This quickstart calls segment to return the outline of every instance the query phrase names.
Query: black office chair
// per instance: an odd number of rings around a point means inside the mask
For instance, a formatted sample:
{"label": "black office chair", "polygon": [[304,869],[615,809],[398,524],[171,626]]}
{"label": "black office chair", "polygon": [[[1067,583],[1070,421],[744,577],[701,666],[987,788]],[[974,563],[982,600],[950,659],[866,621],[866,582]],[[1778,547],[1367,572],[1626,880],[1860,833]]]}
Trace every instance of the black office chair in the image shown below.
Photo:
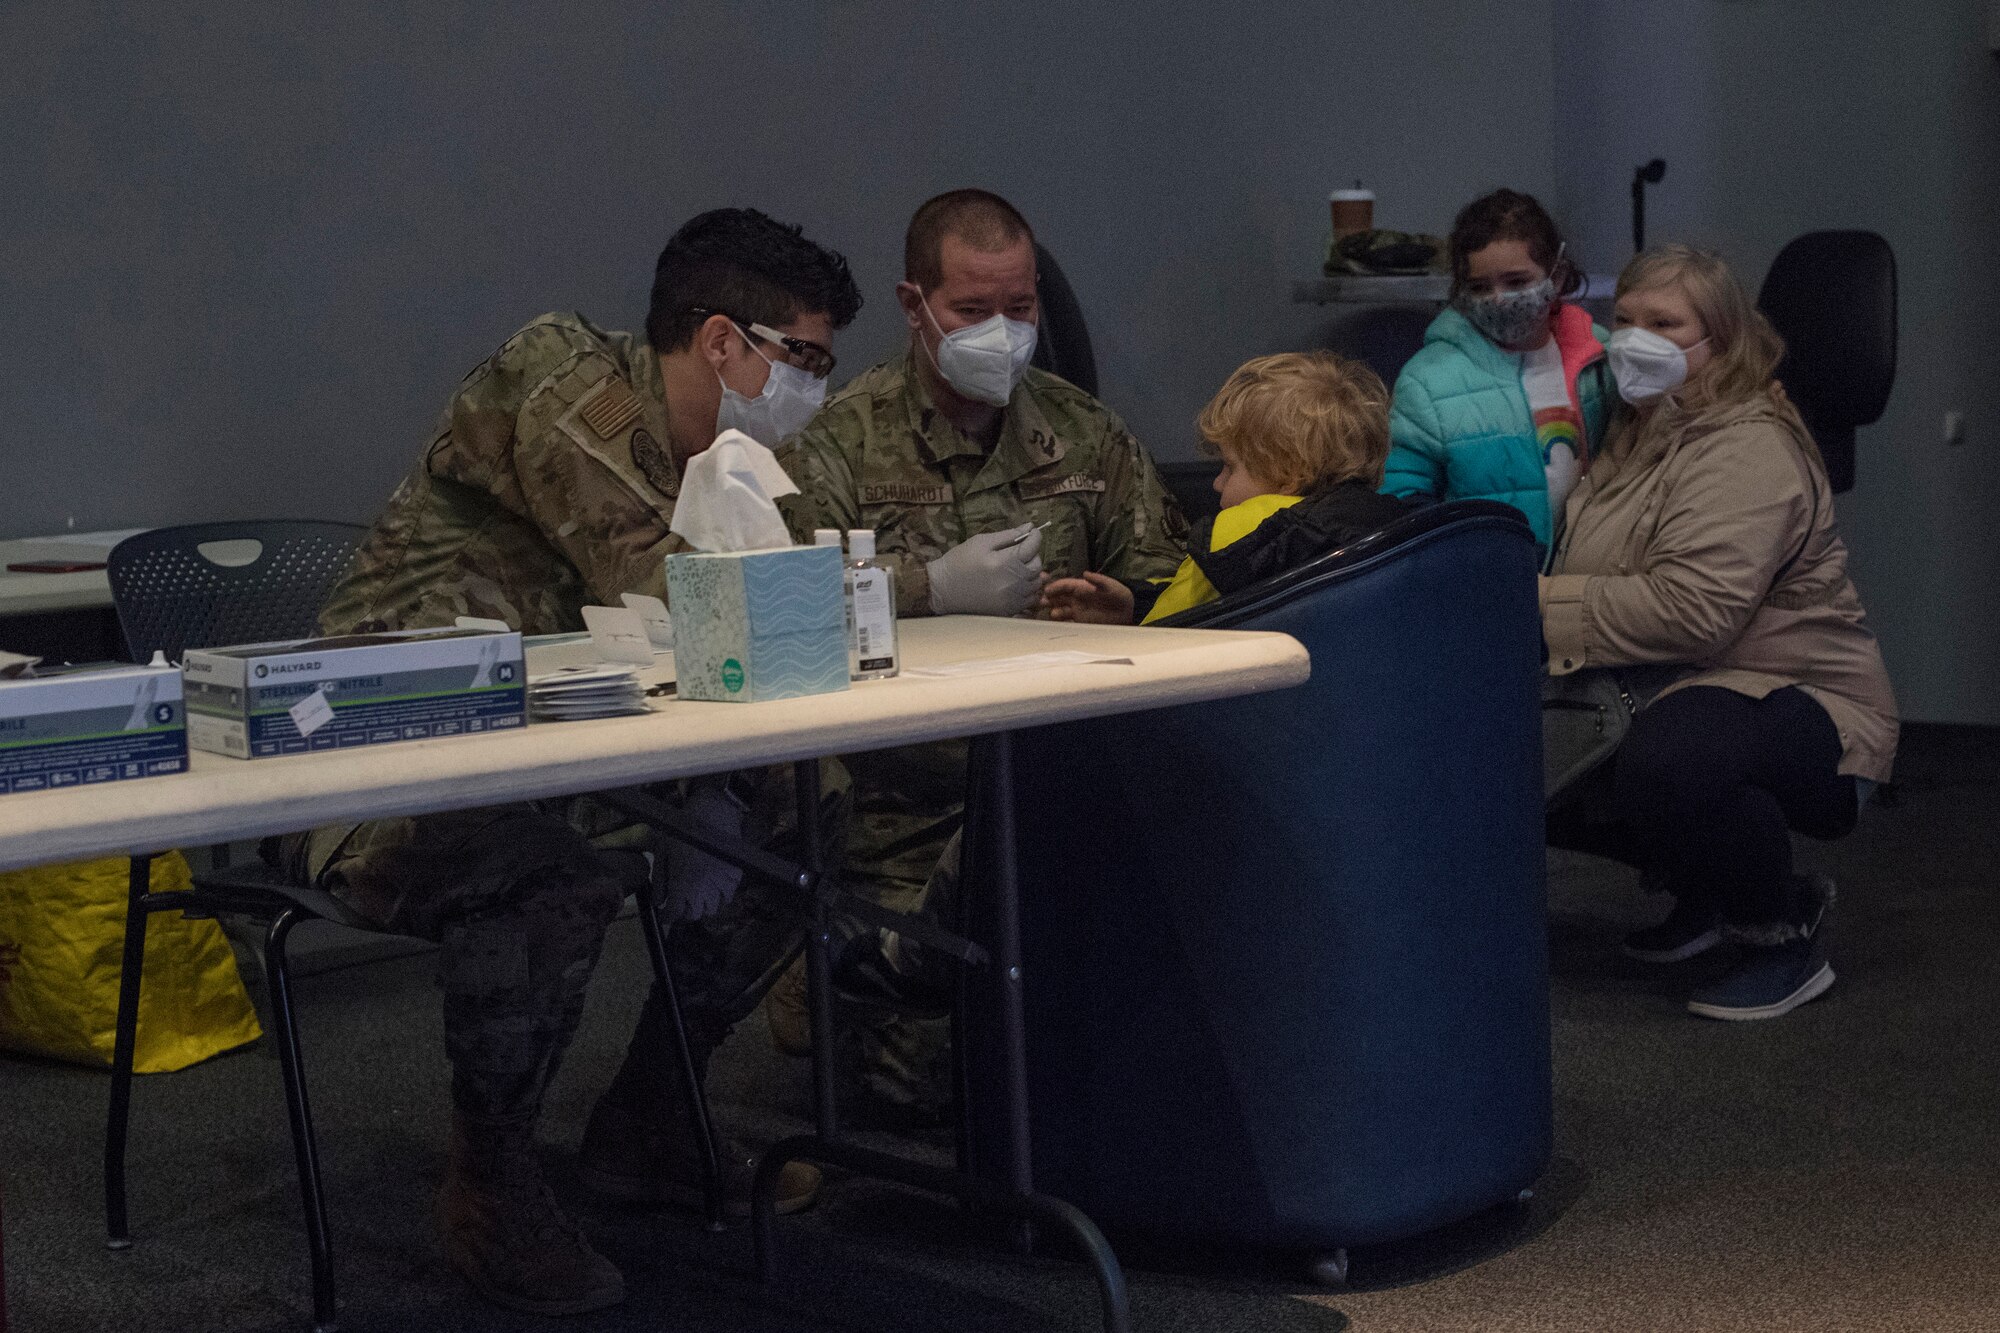
{"label": "black office chair", "polygon": [[188,647],[206,647],[310,636],[317,632],[318,611],[345,570],[366,529],[352,524],[309,520],[206,523],[151,530],[120,541],[107,558],[107,576],[131,661],[143,662],[157,649],[176,661]]}
{"label": "black office chair", "polygon": [[1168,490],[1179,504],[1185,516],[1192,522],[1205,517],[1214,517],[1220,510],[1219,498],[1213,486],[1221,464],[1215,459],[1203,458],[1196,460],[1155,464]]}
{"label": "black office chair", "polygon": [[1805,233],[1787,244],[1772,263],[1758,296],[1758,306],[1785,340],[1787,352],[1776,373],[1820,448],[1834,492],[1845,492],[1855,484],[1855,428],[1879,420],[1893,385],[1897,355],[1897,281],[1894,254],[1886,239],[1873,232],[1842,230]]}
{"label": "black office chair", "polygon": [[[1089,332],[1074,292],[1054,256],[1037,241],[1038,291],[1040,302],[1040,322],[1036,348],[1031,365],[1058,375],[1095,397],[1098,390],[1098,379]],[[1217,464],[1199,463],[1158,465],[1162,477],[1190,520],[1215,513],[1218,505],[1211,487]]]}
{"label": "black office chair", "polygon": [[1077,298],[1055,257],[1038,241],[1035,246],[1040,314],[1038,338],[1031,365],[1057,375],[1094,396],[1098,389],[1097,373],[1089,333]]}
{"label": "black office chair", "polygon": [[[119,542],[108,557],[107,573],[131,660],[145,662],[157,650],[176,658],[189,648],[309,637],[317,632],[318,613],[367,530],[353,525],[313,521],[205,523],[150,531]],[[132,857],[105,1152],[106,1225],[111,1249],[130,1247],[125,1171],[133,1065],[147,918],[155,911],[178,911],[196,919],[228,913],[264,926],[262,953],[307,1226],[312,1274],[315,1333],[331,1333],[337,1320],[330,1242],[290,985],[287,943],[292,929],[306,921],[321,920],[377,932],[379,928],[322,890],[297,887],[271,866],[228,867],[196,874],[190,891],[150,893],[150,855]],[[656,976],[667,998],[678,1044],[677,1060],[693,1104],[703,1159],[709,1224],[719,1229],[722,1211],[712,1134],[686,1039],[665,950],[665,926],[658,914],[656,891],[638,913]]]}

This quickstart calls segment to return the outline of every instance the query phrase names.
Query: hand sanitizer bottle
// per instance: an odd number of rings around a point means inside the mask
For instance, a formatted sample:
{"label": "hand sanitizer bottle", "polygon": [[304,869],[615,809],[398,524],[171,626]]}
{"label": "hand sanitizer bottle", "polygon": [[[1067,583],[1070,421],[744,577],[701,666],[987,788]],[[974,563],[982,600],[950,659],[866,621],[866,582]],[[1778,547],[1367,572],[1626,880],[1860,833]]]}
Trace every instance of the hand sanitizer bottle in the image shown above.
{"label": "hand sanitizer bottle", "polygon": [[849,610],[851,679],[858,681],[894,677],[900,670],[897,635],[893,570],[876,562],[876,532],[865,528],[848,531],[848,555],[845,580]]}

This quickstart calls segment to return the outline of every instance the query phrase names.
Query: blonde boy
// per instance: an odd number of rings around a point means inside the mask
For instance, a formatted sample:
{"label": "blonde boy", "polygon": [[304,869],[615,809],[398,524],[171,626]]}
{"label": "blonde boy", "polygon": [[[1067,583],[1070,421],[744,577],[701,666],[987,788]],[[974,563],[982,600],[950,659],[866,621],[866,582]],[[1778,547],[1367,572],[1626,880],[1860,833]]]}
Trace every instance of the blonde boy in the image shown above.
{"label": "blonde boy", "polygon": [[[1214,484],[1223,508],[1215,518],[1197,523],[1189,535],[1188,556],[1143,617],[1149,623],[1259,582],[1377,531],[1410,511],[1407,502],[1378,494],[1389,446],[1387,390],[1375,372],[1359,362],[1325,351],[1260,356],[1236,370],[1202,412],[1198,424],[1206,446],[1223,464]],[[1050,582],[1042,600],[1052,619],[1132,624],[1141,591],[1099,573]]]}

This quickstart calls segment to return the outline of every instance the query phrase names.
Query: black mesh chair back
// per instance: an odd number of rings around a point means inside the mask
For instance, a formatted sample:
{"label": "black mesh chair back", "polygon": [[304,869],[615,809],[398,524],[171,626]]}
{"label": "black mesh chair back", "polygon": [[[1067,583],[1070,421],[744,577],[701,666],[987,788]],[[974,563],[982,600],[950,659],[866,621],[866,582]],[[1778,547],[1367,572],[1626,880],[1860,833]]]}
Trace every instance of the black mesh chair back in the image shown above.
{"label": "black mesh chair back", "polygon": [[205,523],[152,530],[121,541],[107,556],[107,573],[130,660],[144,662],[157,650],[176,660],[188,649],[308,637],[316,634],[318,611],[347,567],[366,529],[356,525],[310,519]]}
{"label": "black mesh chair back", "polygon": [[1079,302],[1054,256],[1037,241],[1035,245],[1040,316],[1036,349],[1030,364],[1061,377],[1092,395],[1097,393],[1098,381],[1091,341]]}
{"label": "black mesh chair back", "polygon": [[1789,242],[1770,265],[1757,304],[1787,344],[1777,375],[1811,432],[1825,461],[1833,491],[1844,492],[1855,484],[1855,429],[1880,419],[1893,385],[1897,356],[1897,279],[1893,251],[1883,236],[1867,231],[1812,231]]}

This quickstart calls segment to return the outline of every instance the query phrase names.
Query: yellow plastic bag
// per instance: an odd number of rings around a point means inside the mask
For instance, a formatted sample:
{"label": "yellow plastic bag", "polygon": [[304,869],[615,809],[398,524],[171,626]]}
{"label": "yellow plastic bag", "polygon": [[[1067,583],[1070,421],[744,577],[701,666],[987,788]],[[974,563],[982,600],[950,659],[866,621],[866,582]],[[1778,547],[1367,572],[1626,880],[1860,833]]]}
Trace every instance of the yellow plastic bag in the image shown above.
{"label": "yellow plastic bag", "polygon": [[[108,1068],[112,1060],[130,866],[125,859],[106,859],[0,873],[0,1049]],[[225,936],[214,920],[189,920],[177,913],[153,913],[148,921],[134,1068],[143,1073],[174,1071],[257,1039],[262,1033]],[[190,867],[177,851],[153,858],[150,888],[155,892],[185,890],[191,885]]]}

